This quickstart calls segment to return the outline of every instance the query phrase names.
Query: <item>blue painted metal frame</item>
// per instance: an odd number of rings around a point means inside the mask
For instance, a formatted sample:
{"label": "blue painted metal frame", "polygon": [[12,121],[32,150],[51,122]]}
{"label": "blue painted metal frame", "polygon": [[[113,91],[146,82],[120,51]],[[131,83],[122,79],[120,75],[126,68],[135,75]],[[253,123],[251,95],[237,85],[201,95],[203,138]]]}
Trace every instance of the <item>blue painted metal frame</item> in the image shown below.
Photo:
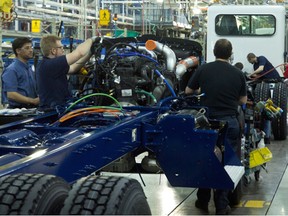
{"label": "blue painted metal frame", "polygon": [[[146,146],[156,153],[156,157],[160,165],[172,186],[186,187],[219,188],[234,188],[234,183],[224,169],[224,165],[229,165],[242,166],[239,160],[228,143],[225,143],[225,138],[226,132],[224,127],[221,133],[219,130],[212,130],[196,129],[194,117],[187,115],[172,115],[164,118],[155,126],[151,126],[146,130],[147,134],[153,134],[146,143]],[[225,146],[224,160],[219,160],[214,151],[217,143],[225,144]]]}
{"label": "blue painted metal frame", "polygon": [[[163,118],[158,117],[170,109],[166,107],[126,107],[125,111],[133,111],[137,114],[125,117],[113,125],[97,129],[65,127],[56,126],[51,124],[59,118],[56,112],[0,126],[0,140],[2,139],[0,146],[1,153],[0,162],[0,176],[17,173],[41,173],[59,176],[72,183],[81,177],[86,176],[97,171],[128,153],[141,149],[155,152],[160,165],[172,186],[222,188],[234,188],[234,184],[224,169],[224,164],[242,165],[233,151],[225,141],[225,127],[221,133],[216,129],[195,129],[195,118],[191,115],[182,115],[170,113]],[[26,145],[9,145],[10,134],[17,130],[19,138],[27,141]],[[219,161],[214,152],[215,147],[219,142],[219,138],[221,143],[225,144],[224,161]],[[43,145],[41,141],[46,134],[57,132],[58,136]],[[38,136],[40,143],[35,139],[29,144],[28,137]]]}

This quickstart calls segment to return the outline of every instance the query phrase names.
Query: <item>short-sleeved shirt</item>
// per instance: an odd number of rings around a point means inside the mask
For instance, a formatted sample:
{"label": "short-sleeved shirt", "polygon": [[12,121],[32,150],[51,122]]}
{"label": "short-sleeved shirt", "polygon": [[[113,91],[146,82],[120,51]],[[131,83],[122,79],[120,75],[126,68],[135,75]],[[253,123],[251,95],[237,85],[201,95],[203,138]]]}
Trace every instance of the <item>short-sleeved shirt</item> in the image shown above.
{"label": "short-sleeved shirt", "polygon": [[40,100],[40,108],[47,109],[54,108],[58,105],[63,105],[72,97],[68,89],[68,84],[67,75],[69,71],[69,66],[65,55],[59,57],[50,59],[45,57],[43,59],[39,64],[36,71],[39,96]]}
{"label": "short-sleeved shirt", "polygon": [[201,97],[200,101],[202,105],[209,108],[209,117],[236,116],[240,97],[247,95],[247,90],[245,78],[242,72],[237,68],[233,66],[227,62],[219,61],[215,61],[210,63],[205,64],[198,68],[194,74],[189,81],[188,87],[194,90],[201,88],[201,93],[204,93],[205,95]]}
{"label": "short-sleeved shirt", "polygon": [[16,58],[15,58],[13,62],[5,69],[4,70],[2,76],[2,90],[3,94],[2,103],[8,102],[9,106],[10,107],[14,108],[15,107],[27,107],[27,104],[22,104],[7,98],[7,92],[16,92],[22,95],[27,97],[34,98],[38,97],[37,92],[35,78],[35,72],[33,72],[32,68],[28,65]]}
{"label": "short-sleeved shirt", "polygon": [[260,57],[257,57],[257,63],[255,63],[254,62],[253,67],[255,71],[259,66],[264,66],[264,67],[263,71],[258,75],[261,75],[271,70],[272,71],[266,74],[262,77],[260,78],[265,79],[276,79],[280,78],[280,76],[276,69],[274,67],[269,61],[266,57],[262,56],[258,56]]}

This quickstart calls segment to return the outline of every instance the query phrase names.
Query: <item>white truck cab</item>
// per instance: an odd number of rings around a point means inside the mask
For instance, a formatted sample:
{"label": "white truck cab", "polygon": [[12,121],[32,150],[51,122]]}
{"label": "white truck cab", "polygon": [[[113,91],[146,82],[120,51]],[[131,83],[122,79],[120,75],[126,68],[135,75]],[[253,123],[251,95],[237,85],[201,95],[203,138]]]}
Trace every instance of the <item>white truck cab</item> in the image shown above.
{"label": "white truck cab", "polygon": [[285,40],[286,26],[285,7],[277,5],[213,5],[208,8],[206,56],[206,62],[210,62],[215,60],[213,52],[213,48],[216,41],[221,38],[225,38],[232,42],[233,50],[232,63],[241,62],[244,66],[243,71],[249,73],[253,72],[253,67],[247,60],[247,54],[251,52],[258,56],[263,55],[276,67],[281,77],[284,74],[278,66],[284,63],[286,59],[286,51]]}

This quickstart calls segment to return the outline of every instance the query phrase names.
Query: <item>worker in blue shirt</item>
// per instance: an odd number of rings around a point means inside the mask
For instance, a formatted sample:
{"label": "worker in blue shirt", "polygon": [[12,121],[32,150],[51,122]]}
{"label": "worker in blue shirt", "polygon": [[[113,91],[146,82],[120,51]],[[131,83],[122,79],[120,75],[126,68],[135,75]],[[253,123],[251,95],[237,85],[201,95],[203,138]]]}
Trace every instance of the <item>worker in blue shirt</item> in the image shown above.
{"label": "worker in blue shirt", "polygon": [[71,92],[69,91],[68,84],[67,75],[74,74],[80,71],[80,70],[91,57],[91,52],[90,50],[92,45],[95,41],[96,37],[89,38],[85,41],[77,46],[77,48],[70,53],[66,54],[64,50],[64,47],[61,41],[61,38],[55,35],[48,35],[41,38],[40,45],[41,51],[43,55],[43,59],[38,65],[36,70],[37,82],[39,92],[40,102],[39,108],[44,111],[48,111],[64,105],[72,98]]}
{"label": "worker in blue shirt", "polygon": [[28,60],[33,57],[33,51],[32,42],[29,38],[23,37],[19,37],[14,40],[12,44],[12,48],[14,53],[16,57],[12,63],[3,71],[2,78],[2,92],[3,96],[2,99],[2,103],[8,103],[8,108],[28,108],[37,107],[39,103],[39,99],[37,95],[36,85],[35,78],[35,74],[32,69],[28,64]]}

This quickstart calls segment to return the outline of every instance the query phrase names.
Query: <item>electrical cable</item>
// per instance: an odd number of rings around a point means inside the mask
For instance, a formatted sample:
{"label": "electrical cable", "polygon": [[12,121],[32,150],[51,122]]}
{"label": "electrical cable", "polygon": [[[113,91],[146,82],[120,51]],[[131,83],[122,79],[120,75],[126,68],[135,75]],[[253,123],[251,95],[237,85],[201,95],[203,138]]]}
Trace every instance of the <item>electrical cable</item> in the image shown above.
{"label": "electrical cable", "polygon": [[98,109],[106,109],[113,110],[122,111],[122,109],[116,107],[108,106],[91,106],[93,107],[88,107],[82,108],[75,110],[72,111],[66,114],[65,116],[72,115],[76,113],[82,112],[84,111],[88,111]]}
{"label": "electrical cable", "polygon": [[85,114],[89,114],[90,111],[93,111],[98,110],[98,113],[100,109],[103,110],[105,109],[107,112],[111,112],[111,109],[113,113],[115,109],[115,112],[123,112],[123,110],[119,108],[110,106],[91,106],[93,107],[88,107],[82,108],[75,110],[72,111],[66,114],[59,119],[55,122],[50,125],[55,125],[55,124],[60,122],[60,123],[65,121],[69,119],[77,116],[82,113],[83,115]]}
{"label": "electrical cable", "polygon": [[[63,122],[75,117],[89,114],[97,113],[101,113],[106,112],[107,114],[107,112],[112,114],[117,112],[118,114],[119,112],[119,110],[117,109],[113,109],[97,108],[92,108],[94,109],[90,108],[92,109],[87,110],[89,109],[84,109],[76,110],[79,112],[74,112],[73,114],[67,113],[69,114],[65,115],[58,120],[58,122],[63,123]],[[119,116],[115,114],[116,118],[117,117]]]}
{"label": "electrical cable", "polygon": [[91,93],[93,94],[86,95],[76,101],[69,106],[64,112],[65,114],[68,111],[77,104],[83,100],[90,97],[95,96],[103,96],[107,97],[111,99],[118,105],[121,110],[122,110],[122,106],[118,100],[117,100],[113,97],[107,94],[103,93]]}

